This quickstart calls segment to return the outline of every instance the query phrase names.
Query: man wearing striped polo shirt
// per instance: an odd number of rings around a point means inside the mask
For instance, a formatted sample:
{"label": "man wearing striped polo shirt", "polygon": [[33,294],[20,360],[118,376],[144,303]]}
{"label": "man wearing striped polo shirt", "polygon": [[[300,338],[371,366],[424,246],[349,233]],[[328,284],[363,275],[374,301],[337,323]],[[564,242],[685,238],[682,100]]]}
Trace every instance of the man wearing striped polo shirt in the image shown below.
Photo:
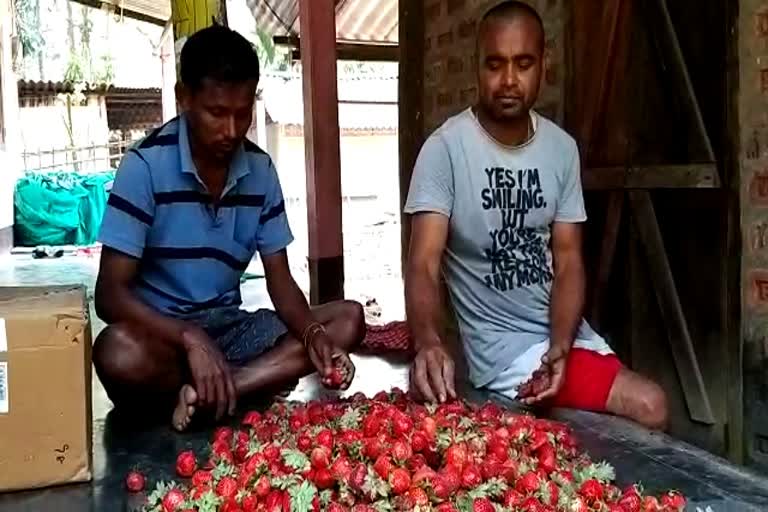
{"label": "man wearing striped polo shirt", "polygon": [[[285,249],[292,240],[277,173],[269,155],[244,137],[250,126],[259,73],[258,57],[249,42],[229,28],[214,26],[194,34],[184,45],[181,56],[181,79],[176,92],[183,114],[158,129],[126,153],[117,172],[100,234],[103,250],[96,290],[96,312],[108,325],[94,343],[93,358],[97,373],[114,405],[142,412],[157,410],[172,414],[172,424],[179,430],[186,428],[197,407],[214,412],[217,420],[225,413],[233,414],[237,399],[244,395],[278,391],[316,369],[327,384],[334,365],[339,363],[347,367],[346,388],[355,370],[346,353],[363,338],[365,329],[361,305],[351,302],[336,302],[311,310],[290,272]],[[268,290],[276,310],[242,311],[239,280],[257,250],[263,262]]]}

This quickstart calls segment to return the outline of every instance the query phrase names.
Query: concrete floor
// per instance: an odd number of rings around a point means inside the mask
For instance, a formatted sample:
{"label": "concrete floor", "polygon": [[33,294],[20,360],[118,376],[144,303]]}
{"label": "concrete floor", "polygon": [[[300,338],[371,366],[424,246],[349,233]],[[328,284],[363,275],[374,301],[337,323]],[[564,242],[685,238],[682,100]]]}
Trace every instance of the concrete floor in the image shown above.
{"label": "concrete floor", "polygon": [[[690,499],[690,511],[711,506],[713,512],[752,510],[768,510],[768,480],[664,435],[652,434],[626,421],[588,413],[569,411],[553,411],[553,417],[570,423],[587,451],[597,460],[606,460],[616,467],[620,484],[641,481],[651,493],[673,488],[684,492]],[[121,417],[114,411],[95,375],[93,381],[93,449],[94,475],[91,483],[0,495],[0,511],[110,511],[137,510],[141,497],[128,498],[123,489],[123,478],[129,469],[138,465],[155,479],[172,479],[176,453],[185,449],[201,450],[209,440],[211,428],[205,428],[181,435],[172,431],[166,422],[153,424],[139,423],[136,418]],[[98,263],[97,257],[71,256],[50,260],[34,260],[27,256],[0,259],[0,285],[85,284],[92,295]],[[357,377],[349,393],[360,391],[370,394],[396,386],[407,388],[407,362],[401,358],[382,358],[369,355],[354,355],[358,369]],[[243,283],[243,296],[246,308],[269,307],[270,303],[263,280],[255,279]],[[302,380],[290,398],[300,400],[316,398],[324,393],[313,377]],[[494,395],[473,390],[462,384],[462,395],[473,401],[494,400],[512,409],[515,405]],[[361,289],[396,286],[392,281],[382,283],[361,283]],[[92,314],[94,335],[103,328],[103,324]]]}

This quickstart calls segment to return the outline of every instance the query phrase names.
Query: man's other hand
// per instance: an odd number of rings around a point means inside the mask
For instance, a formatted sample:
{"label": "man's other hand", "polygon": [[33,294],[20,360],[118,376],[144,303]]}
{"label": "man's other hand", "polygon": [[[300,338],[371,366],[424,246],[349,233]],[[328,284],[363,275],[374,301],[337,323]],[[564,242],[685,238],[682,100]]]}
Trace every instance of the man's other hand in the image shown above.
{"label": "man's other hand", "polygon": [[221,419],[225,411],[231,415],[235,413],[236,399],[236,392],[230,371],[222,353],[206,333],[201,328],[193,327],[183,333],[183,341],[199,404],[205,407],[215,407],[217,420]]}
{"label": "man's other hand", "polygon": [[567,351],[559,347],[551,347],[548,351],[542,358],[542,364],[533,374],[530,380],[523,384],[519,389],[518,399],[527,405],[532,405],[552,399],[558,394],[564,383],[567,357]]}
{"label": "man's other hand", "polygon": [[454,399],[458,396],[455,391],[454,363],[451,357],[441,344],[431,344],[420,348],[410,368],[410,386],[412,390],[420,398],[433,403],[438,402],[443,403],[449,398]]}

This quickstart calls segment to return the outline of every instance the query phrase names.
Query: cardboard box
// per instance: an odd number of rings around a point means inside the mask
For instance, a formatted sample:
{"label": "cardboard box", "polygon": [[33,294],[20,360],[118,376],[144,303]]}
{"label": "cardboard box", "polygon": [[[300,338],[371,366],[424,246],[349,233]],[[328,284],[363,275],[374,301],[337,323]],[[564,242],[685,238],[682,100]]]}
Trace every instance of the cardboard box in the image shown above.
{"label": "cardboard box", "polygon": [[81,286],[57,286],[53,287],[0,287],[0,491],[37,488],[64,483],[89,481],[92,476],[91,354],[92,338],[85,287]]}

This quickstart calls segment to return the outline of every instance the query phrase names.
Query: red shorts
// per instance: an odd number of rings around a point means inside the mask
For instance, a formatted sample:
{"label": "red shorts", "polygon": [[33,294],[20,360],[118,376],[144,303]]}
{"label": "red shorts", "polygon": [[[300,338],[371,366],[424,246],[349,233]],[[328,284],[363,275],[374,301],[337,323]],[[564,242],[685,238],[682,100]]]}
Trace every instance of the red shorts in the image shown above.
{"label": "red shorts", "polygon": [[569,353],[566,368],[565,381],[562,388],[554,400],[553,405],[559,407],[578,409],[605,413],[610,392],[617,375],[623,366],[618,357],[613,354],[603,355],[590,350],[574,348]]}

